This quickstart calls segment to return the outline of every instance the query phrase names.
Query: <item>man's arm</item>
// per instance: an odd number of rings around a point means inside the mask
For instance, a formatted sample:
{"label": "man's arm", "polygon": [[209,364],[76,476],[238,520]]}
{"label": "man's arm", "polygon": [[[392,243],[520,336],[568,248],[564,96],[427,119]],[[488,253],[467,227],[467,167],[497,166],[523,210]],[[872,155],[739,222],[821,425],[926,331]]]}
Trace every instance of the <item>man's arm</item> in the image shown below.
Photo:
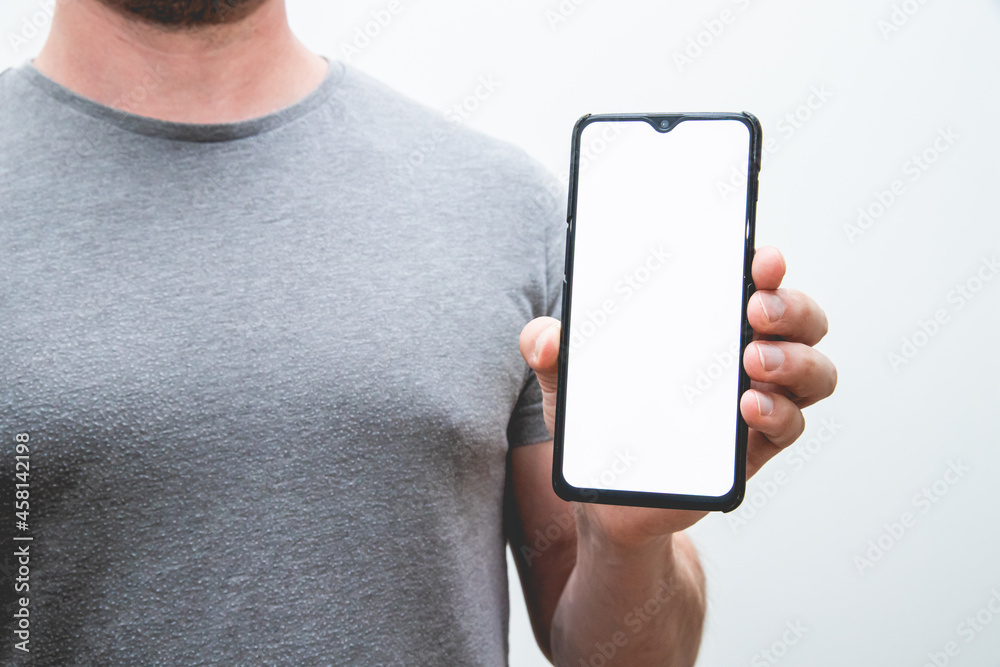
{"label": "man's arm", "polygon": [[[705,608],[704,579],[694,548],[683,532],[650,542],[646,548],[616,548],[594,534],[593,528],[582,523],[575,504],[559,499],[552,489],[552,440],[541,444],[519,447],[512,450],[507,505],[508,535],[518,568],[536,640],[545,655],[556,663],[578,667],[582,658],[583,664],[692,665],[699,647]],[[583,537],[578,537],[578,524]]]}
{"label": "man's arm", "polygon": [[[531,618],[541,648],[558,665],[589,665],[598,652],[604,660],[594,660],[595,664],[648,665],[693,665],[697,654],[705,608],[704,582],[694,549],[682,532],[707,514],[703,512],[561,502],[551,489],[551,444],[520,447],[511,452],[508,502],[507,533],[516,554]],[[805,427],[801,409],[832,394],[838,377],[832,362],[812,347],[827,333],[827,317],[811,298],[795,290],[778,289],[785,272],[784,258],[773,248],[760,248],[755,255],[752,270],[757,290],[748,307],[748,319],[756,334],[742,361],[753,384],[740,400],[740,411],[750,428],[747,452],[747,476],[755,474],[767,461],[798,438]],[[560,324],[550,317],[530,321],[520,336],[521,353],[539,378],[547,427],[553,428]],[[560,520],[571,515],[572,525]]]}

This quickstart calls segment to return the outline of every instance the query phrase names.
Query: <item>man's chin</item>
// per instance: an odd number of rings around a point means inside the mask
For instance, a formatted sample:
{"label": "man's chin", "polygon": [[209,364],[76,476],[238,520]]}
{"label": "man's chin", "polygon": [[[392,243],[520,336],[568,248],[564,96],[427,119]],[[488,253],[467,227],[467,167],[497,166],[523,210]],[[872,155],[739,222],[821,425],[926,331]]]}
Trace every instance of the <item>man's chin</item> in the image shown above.
{"label": "man's chin", "polygon": [[202,26],[222,25],[236,23],[270,0],[98,0],[104,5],[128,18],[140,20],[167,28],[192,28]]}

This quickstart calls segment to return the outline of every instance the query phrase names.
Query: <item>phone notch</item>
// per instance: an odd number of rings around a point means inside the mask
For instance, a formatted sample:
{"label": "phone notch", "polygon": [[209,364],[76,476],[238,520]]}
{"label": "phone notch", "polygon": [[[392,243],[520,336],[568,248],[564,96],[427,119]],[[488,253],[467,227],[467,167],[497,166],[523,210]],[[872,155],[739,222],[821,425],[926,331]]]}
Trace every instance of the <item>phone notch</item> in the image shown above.
{"label": "phone notch", "polygon": [[646,119],[659,133],[667,133],[674,129],[684,118],[678,114],[648,116]]}

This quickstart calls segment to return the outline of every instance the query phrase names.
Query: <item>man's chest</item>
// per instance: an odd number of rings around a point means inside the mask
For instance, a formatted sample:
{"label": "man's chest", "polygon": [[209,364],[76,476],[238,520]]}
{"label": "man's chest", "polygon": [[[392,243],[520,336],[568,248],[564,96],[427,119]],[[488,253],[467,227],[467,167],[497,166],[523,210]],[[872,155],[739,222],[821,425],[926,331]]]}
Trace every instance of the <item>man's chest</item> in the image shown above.
{"label": "man's chest", "polygon": [[140,209],[124,212],[119,208],[112,220],[93,212],[13,246],[4,269],[2,422],[17,430],[33,432],[75,472],[101,461],[155,477],[159,461],[190,460],[186,475],[215,459],[234,470],[253,461],[315,462],[332,470],[380,455],[405,466],[408,459],[462,469],[504,455],[506,425],[524,381],[524,367],[516,348],[517,332],[530,315],[529,299],[512,284],[479,278],[476,251],[411,227],[392,237],[352,225],[349,211],[330,210],[328,220],[279,209],[269,216],[222,215],[206,224],[189,216],[148,216]]}

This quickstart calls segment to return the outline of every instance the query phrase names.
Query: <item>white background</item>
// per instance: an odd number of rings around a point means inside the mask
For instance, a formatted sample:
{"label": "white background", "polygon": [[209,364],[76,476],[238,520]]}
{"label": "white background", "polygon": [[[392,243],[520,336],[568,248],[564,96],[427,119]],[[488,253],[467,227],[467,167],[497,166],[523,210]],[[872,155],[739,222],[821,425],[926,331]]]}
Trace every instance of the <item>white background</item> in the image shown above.
{"label": "white background", "polygon": [[[567,168],[572,123],[585,112],[749,110],[777,143],[761,173],[757,239],[782,248],[790,265],[787,283],[810,293],[828,312],[832,331],[819,348],[837,362],[841,381],[834,397],[808,410],[803,444],[812,440],[812,458],[779,456],[752,481],[742,513],[709,517],[692,531],[708,574],[709,614],[699,665],[920,665],[955,641],[948,665],[996,667],[1000,653],[1000,617],[984,611],[978,631],[960,625],[1000,591],[1000,539],[995,488],[1000,473],[997,329],[1000,277],[983,267],[992,280],[976,282],[983,259],[1000,255],[997,221],[1000,3],[993,0],[908,0],[911,16],[888,36],[878,26],[892,17],[894,0],[653,2],[634,0],[567,0],[556,24],[546,12],[559,12],[559,0],[488,3],[453,0],[399,0],[399,12],[351,62],[410,96],[442,111],[474,94],[482,76],[497,86],[464,121],[489,134],[517,143],[558,174]],[[386,0],[343,2],[289,0],[293,27],[312,49],[334,57]],[[4,0],[0,13],[0,67],[19,62],[39,50],[48,23],[17,52],[9,41],[41,7],[41,0]],[[540,665],[516,584],[512,587],[511,664]],[[880,217],[850,239],[844,228],[898,178],[904,187]],[[905,164],[949,128],[956,137],[916,181]],[[916,504],[913,497],[943,477],[954,460],[969,468],[953,485],[940,480],[935,503]],[[681,68],[673,57],[701,34],[702,53]],[[920,345],[906,363],[892,367],[888,354],[902,354],[904,337]],[[858,562],[879,539],[887,549],[871,567]],[[714,37],[705,26],[725,11],[731,21]],[[981,289],[959,307],[957,284]],[[943,323],[924,335],[919,325],[939,312]],[[906,511],[913,515],[911,526],[888,530]],[[798,111],[797,129],[782,119]],[[834,428],[820,431],[822,419],[833,420]],[[805,630],[786,634],[788,622]]]}

